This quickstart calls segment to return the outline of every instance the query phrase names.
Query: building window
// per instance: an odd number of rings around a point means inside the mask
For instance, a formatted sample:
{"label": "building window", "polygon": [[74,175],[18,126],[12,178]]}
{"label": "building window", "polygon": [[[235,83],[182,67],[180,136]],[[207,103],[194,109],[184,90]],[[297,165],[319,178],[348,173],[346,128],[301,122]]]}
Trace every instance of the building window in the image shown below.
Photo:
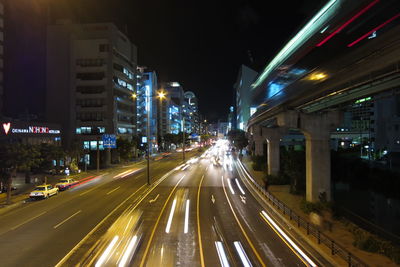
{"label": "building window", "polygon": [[110,48],[109,50],[109,44],[100,44],[99,47],[99,52],[109,52]]}
{"label": "building window", "polygon": [[82,80],[101,80],[105,78],[105,73],[103,72],[94,72],[92,73],[78,73],[76,74],[76,78]]}

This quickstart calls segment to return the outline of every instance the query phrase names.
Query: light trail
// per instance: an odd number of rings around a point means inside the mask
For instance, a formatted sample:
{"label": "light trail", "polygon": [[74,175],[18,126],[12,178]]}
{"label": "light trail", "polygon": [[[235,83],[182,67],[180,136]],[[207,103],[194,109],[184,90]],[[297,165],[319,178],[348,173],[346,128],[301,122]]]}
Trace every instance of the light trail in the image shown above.
{"label": "light trail", "polygon": [[132,251],[134,248],[137,241],[137,236],[135,235],[130,241],[128,246],[124,253],[122,258],[119,264],[118,263],[118,267],[122,267],[126,266],[126,264]]}
{"label": "light trail", "polygon": [[237,178],[236,177],[235,181],[239,189],[244,196],[245,194],[245,193],[242,187],[241,187],[239,182]]}
{"label": "light trail", "polygon": [[224,249],[221,241],[216,241],[215,243],[218,255],[222,266],[224,267],[228,267],[230,266]]}
{"label": "light trail", "polygon": [[229,188],[232,194],[236,194],[235,193],[231,184],[231,180],[229,179],[227,179]]}
{"label": "light trail", "polygon": [[237,251],[242,262],[243,266],[247,267],[251,267],[252,265],[249,260],[240,242],[238,241],[234,241],[234,245],[236,250]]}
{"label": "light trail", "polygon": [[261,213],[260,213],[263,219],[279,233],[282,239],[283,238],[287,241],[287,245],[289,243],[292,248],[301,256],[301,258],[305,260],[310,266],[315,267],[317,266],[293,241],[292,241],[290,237],[286,235],[286,234],[272,219],[265,211],[261,211]]}
{"label": "light trail", "polygon": [[95,265],[95,267],[99,267],[103,264],[110,253],[116,242],[118,241],[119,237],[120,236],[115,236],[110,243],[106,249],[103,253],[102,255]]}
{"label": "light trail", "polygon": [[168,233],[170,232],[170,229],[176,206],[176,197],[173,201],[173,202],[169,216],[165,232]]}
{"label": "light trail", "polygon": [[185,234],[188,233],[188,228],[189,214],[189,210],[190,200],[188,200],[190,199],[186,200],[186,204],[185,217],[184,228],[184,232]]}

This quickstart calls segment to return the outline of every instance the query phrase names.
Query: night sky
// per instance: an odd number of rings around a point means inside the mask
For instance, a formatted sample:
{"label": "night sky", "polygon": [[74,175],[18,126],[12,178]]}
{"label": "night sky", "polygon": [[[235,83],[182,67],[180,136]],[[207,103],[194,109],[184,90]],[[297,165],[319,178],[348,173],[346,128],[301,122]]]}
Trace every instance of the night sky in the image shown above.
{"label": "night sky", "polygon": [[[15,116],[26,111],[39,114],[44,112],[45,73],[45,34],[46,14],[53,20],[67,17],[75,22],[87,23],[92,22],[114,22],[131,40],[138,48],[139,64],[157,72],[160,82],[177,81],[183,85],[184,89],[193,91],[199,98],[200,111],[209,121],[226,120],[229,106],[233,104],[233,87],[240,64],[245,64],[259,72],[273,56],[304,23],[307,18],[318,10],[325,1],[315,0],[291,1],[287,0],[273,1],[183,1],[84,0],[20,0],[12,2],[7,16],[9,23],[6,27],[5,58],[6,114]],[[47,2],[52,3],[48,13],[44,7]]]}

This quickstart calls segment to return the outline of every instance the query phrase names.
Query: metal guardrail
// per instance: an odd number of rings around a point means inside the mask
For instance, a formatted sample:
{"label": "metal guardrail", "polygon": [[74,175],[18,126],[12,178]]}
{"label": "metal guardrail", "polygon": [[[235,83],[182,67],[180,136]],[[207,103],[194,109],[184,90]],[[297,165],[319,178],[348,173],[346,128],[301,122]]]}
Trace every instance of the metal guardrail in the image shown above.
{"label": "metal guardrail", "polygon": [[310,235],[314,237],[319,245],[325,245],[330,251],[332,255],[336,255],[340,257],[345,261],[346,261],[349,267],[368,266],[367,264],[337,243],[332,239],[323,233],[318,227],[311,223],[301,217],[273,195],[267,191],[262,187],[252,178],[247,169],[240,161],[238,161],[248,177],[250,182],[255,186],[260,193],[266,197],[266,199],[284,215],[290,219],[290,221],[294,221],[298,228],[302,228],[306,230],[307,235]]}

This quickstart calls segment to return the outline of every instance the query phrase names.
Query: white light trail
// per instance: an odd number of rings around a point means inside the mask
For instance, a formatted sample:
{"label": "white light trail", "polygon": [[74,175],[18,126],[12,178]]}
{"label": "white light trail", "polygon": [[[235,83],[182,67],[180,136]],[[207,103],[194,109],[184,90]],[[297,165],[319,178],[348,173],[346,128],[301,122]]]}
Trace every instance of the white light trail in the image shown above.
{"label": "white light trail", "polygon": [[247,267],[251,267],[252,265],[249,260],[240,242],[238,241],[234,241],[234,244],[235,248],[239,255],[242,262],[243,266]]}
{"label": "white light trail", "polygon": [[171,209],[168,220],[165,232],[168,233],[170,232],[170,229],[172,221],[173,218],[176,205],[176,199],[174,199]]}
{"label": "white light trail", "polygon": [[186,200],[186,204],[185,217],[184,228],[184,232],[185,234],[188,233],[188,228],[189,214],[189,210],[190,200],[188,200],[190,199]]}
{"label": "white light trail", "polygon": [[115,236],[112,240],[95,265],[95,267],[100,267],[104,262],[110,253],[116,242],[118,241],[119,237],[120,236]]}
{"label": "white light trail", "polygon": [[122,258],[119,264],[118,263],[118,267],[122,267],[126,266],[126,264],[132,251],[134,248],[137,241],[137,236],[135,235],[130,241],[128,246],[124,253]]}
{"label": "white light trail", "polygon": [[273,225],[273,226],[288,243],[300,254],[302,258],[308,262],[312,267],[316,267],[317,266],[301,249],[291,240],[289,236],[287,236],[285,232],[279,227],[265,211],[262,211],[261,213],[262,217],[268,221],[269,223]]}
{"label": "white light trail", "polygon": [[218,241],[215,242],[215,243],[218,255],[222,266],[225,267],[229,267],[229,265],[227,257],[223,247],[222,242]]}
{"label": "white light trail", "polygon": [[231,184],[231,180],[229,179],[227,179],[229,188],[232,194],[236,194],[235,193]]}
{"label": "white light trail", "polygon": [[245,195],[245,193],[241,186],[240,185],[240,184],[237,178],[235,180],[238,187],[242,194]]}

